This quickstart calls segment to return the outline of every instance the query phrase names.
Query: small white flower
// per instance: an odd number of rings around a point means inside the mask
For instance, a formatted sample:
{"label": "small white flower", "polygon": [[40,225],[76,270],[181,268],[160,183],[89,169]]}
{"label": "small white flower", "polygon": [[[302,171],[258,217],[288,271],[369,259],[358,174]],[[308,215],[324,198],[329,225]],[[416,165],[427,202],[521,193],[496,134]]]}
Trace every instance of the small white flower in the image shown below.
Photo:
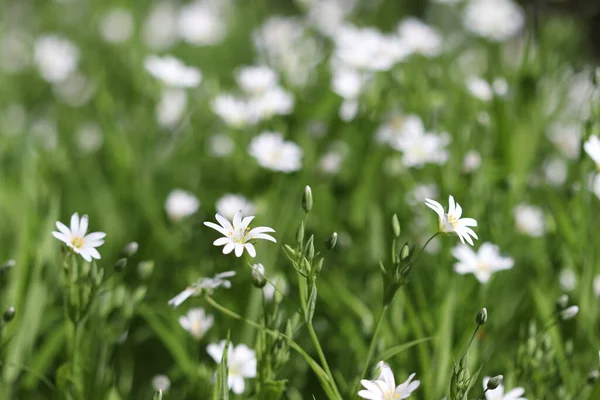
{"label": "small white flower", "polygon": [[472,218],[461,218],[462,214],[462,208],[457,202],[456,204],[453,196],[449,196],[449,206],[448,213],[445,213],[445,211],[441,204],[431,199],[426,199],[425,204],[437,213],[439,218],[439,232],[452,233],[456,233],[463,244],[466,242],[473,246],[474,244],[471,237],[478,239],[477,235],[470,227],[477,227],[477,221]]}
{"label": "small white flower", "polygon": [[452,255],[459,261],[453,265],[455,272],[462,274],[473,273],[478,280],[482,283],[487,282],[493,273],[498,271],[510,269],[514,266],[514,260],[509,257],[505,257],[501,256],[499,248],[491,243],[485,241],[476,252],[471,248],[463,244],[459,245],[452,249]]}
{"label": "small white flower", "polygon": [[226,278],[230,278],[236,275],[236,271],[225,271],[227,272],[220,273],[211,278],[202,278],[185,289],[169,301],[168,304],[174,308],[179,306],[189,298],[197,295],[206,290],[210,295],[216,288],[222,287],[228,289],[231,287],[231,282]]}
{"label": "small white flower", "polygon": [[283,137],[280,133],[276,132],[265,131],[252,139],[249,146],[249,154],[256,159],[261,166],[272,170],[288,173],[297,171],[301,169],[302,165],[301,159],[304,151],[296,144],[289,141],[285,141]]}
{"label": "small white flower", "polygon": [[183,40],[193,45],[200,46],[215,45],[223,41],[227,32],[227,24],[224,18],[217,2],[203,1],[196,1],[182,7],[178,20],[178,28],[179,34]]}
{"label": "small white flower", "polygon": [[185,91],[181,89],[166,88],[162,92],[160,100],[156,107],[156,118],[159,125],[165,128],[174,128],[180,123],[185,114],[187,103],[187,95]]}
{"label": "small white flower", "polygon": [[95,249],[103,244],[107,233],[101,232],[94,232],[86,235],[88,227],[88,215],[83,215],[80,220],[78,212],[71,215],[70,228],[57,220],[56,225],[59,232],[53,230],[52,235],[63,242],[76,253],[81,255],[86,261],[90,262],[94,259],[101,259],[100,253]]}
{"label": "small white flower", "polygon": [[367,390],[361,390],[357,393],[361,398],[371,400],[392,400],[409,398],[415,390],[419,387],[420,383],[418,380],[412,381],[415,376],[414,373],[410,375],[406,381],[397,386],[395,380],[393,373],[390,367],[384,363],[380,363],[381,372],[378,378],[374,381],[361,379],[361,384]]}
{"label": "small white flower", "polygon": [[349,122],[353,120],[356,116],[358,112],[359,107],[359,103],[355,100],[344,100],[340,106],[338,114],[341,120],[345,122]]}
{"label": "small white flower", "polygon": [[75,138],[77,146],[82,153],[91,153],[95,152],[101,148],[103,143],[103,134],[101,128],[95,123],[91,122],[87,122],[82,125],[78,127],[75,133]]}
{"label": "small white flower", "polygon": [[596,297],[600,297],[600,275],[596,275],[593,280],[593,290],[594,294]]}
{"label": "small white flower", "polygon": [[[485,392],[486,400],[528,400],[524,397],[522,397],[525,392],[524,388],[518,387],[513,389],[506,393],[504,393],[504,385],[501,383],[497,388],[492,390],[488,390]],[[491,377],[484,377],[483,382],[483,386],[484,390],[487,389],[487,384]]]}
{"label": "small white flower", "polygon": [[482,163],[482,158],[480,153],[474,150],[470,150],[465,156],[463,160],[463,171],[469,173],[479,169]]}
{"label": "small white flower", "polygon": [[449,153],[446,147],[450,144],[450,136],[444,132],[440,134],[429,132],[419,136],[409,136],[400,141],[393,144],[395,148],[403,153],[402,161],[405,166],[411,168],[421,168],[430,163],[438,165],[443,165],[449,160]]}
{"label": "small white flower", "polygon": [[180,189],[174,189],[169,194],[165,203],[165,209],[169,218],[173,221],[178,221],[186,217],[195,213],[198,209],[200,205],[198,198],[191,193]]}
{"label": "small white flower", "polygon": [[116,8],[107,12],[102,18],[100,25],[100,31],[101,35],[105,41],[116,44],[125,42],[131,38],[134,28],[134,21],[132,15],[128,10]]}
{"label": "small white flower", "polygon": [[334,92],[346,100],[354,100],[358,98],[364,87],[364,86],[368,79],[368,75],[351,68],[345,67],[337,67],[332,69],[332,79],[331,83],[333,92]]}
{"label": "small white flower", "polygon": [[235,147],[235,143],[228,135],[221,133],[210,136],[208,140],[208,153],[216,157],[225,157],[231,154]]}
{"label": "small white flower", "polygon": [[554,123],[549,129],[547,135],[550,141],[554,143],[554,144],[563,156],[571,160],[575,160],[579,158],[581,145],[581,125],[574,123],[567,124],[563,123]]}
{"label": "small white flower", "polygon": [[[227,361],[228,373],[227,380],[229,389],[238,394],[242,394],[245,390],[245,378],[256,378],[257,370],[257,363],[255,351],[244,344],[235,346],[229,342],[229,347],[227,353]],[[226,342],[224,339],[219,344],[211,344],[207,346],[207,353],[219,364],[222,360]]]}
{"label": "small white flower", "polygon": [[401,39],[405,42],[411,52],[429,57],[433,57],[440,54],[442,47],[442,38],[438,31],[419,20],[415,18],[408,18],[399,23],[398,30]]}
{"label": "small white flower", "polygon": [[326,153],[320,158],[319,162],[319,166],[322,171],[327,174],[333,175],[339,172],[343,162],[345,155],[342,151],[336,150],[331,150]]}
{"label": "small white flower", "polygon": [[420,117],[416,115],[411,115],[393,114],[376,130],[376,140],[381,143],[386,143],[396,149],[400,149],[400,144],[405,138],[420,137],[426,133],[423,123]]}
{"label": "small white flower", "polygon": [[235,250],[235,256],[241,257],[245,249],[251,257],[256,257],[256,252],[254,246],[250,241],[255,240],[262,239],[276,242],[276,239],[266,233],[275,232],[271,227],[258,227],[250,229],[249,225],[255,216],[247,216],[242,219],[241,212],[238,211],[231,222],[220,214],[214,215],[220,225],[210,222],[204,222],[205,225],[223,234],[224,236],[214,241],[212,245],[219,246],[224,246],[223,250],[223,254],[228,254]]}
{"label": "small white flower", "polygon": [[231,220],[239,210],[240,212],[241,210],[242,216],[252,215],[256,213],[256,209],[253,203],[243,196],[236,194],[226,194],[217,201],[216,205],[216,209],[218,213],[226,218]]}
{"label": "small white flower", "polygon": [[265,120],[277,115],[290,115],[293,111],[295,100],[291,93],[290,93],[278,86],[275,86],[261,94],[252,97],[248,100],[250,109],[257,113],[258,120]]}
{"label": "small white flower", "polygon": [[525,22],[523,10],[511,0],[471,0],[467,5],[464,11],[463,20],[466,29],[477,35],[492,41],[501,42],[513,37],[520,32]]}
{"label": "small white flower", "polygon": [[518,231],[527,235],[534,237],[540,237],[544,235],[546,230],[546,225],[543,212],[540,208],[534,206],[523,204],[518,204],[514,210],[514,216],[517,228]]}
{"label": "small white flower", "polygon": [[150,10],[149,14],[146,18],[143,25],[141,35],[143,43],[146,47],[155,51],[163,51],[168,49],[176,43],[177,39],[177,9],[176,5],[170,2],[157,2]]}
{"label": "small white flower", "polygon": [[271,278],[269,282],[263,287],[263,293],[266,301],[271,302],[277,296],[278,300],[282,294],[286,295],[288,292],[288,285],[286,279],[281,275],[276,275]]}
{"label": "small white flower", "polygon": [[255,124],[258,120],[258,111],[246,99],[229,94],[224,93],[216,96],[211,102],[211,110],[221,118],[227,125],[238,128]]}
{"label": "small white flower", "polygon": [[569,292],[575,289],[577,282],[577,277],[575,273],[572,269],[562,269],[559,274],[559,283],[562,290]]}
{"label": "small white flower", "polygon": [[213,325],[214,321],[214,317],[211,315],[206,313],[203,308],[195,308],[189,310],[186,315],[184,315],[179,318],[179,323],[181,327],[190,333],[193,337],[197,339],[201,339],[205,334]]}
{"label": "small white flower", "polygon": [[247,93],[253,95],[260,95],[277,86],[278,80],[278,74],[271,68],[267,66],[259,65],[257,66],[246,66],[237,71],[236,78],[238,85]]}
{"label": "small white flower", "polygon": [[543,166],[543,172],[546,180],[550,185],[554,186],[558,186],[562,185],[566,182],[568,175],[568,166],[564,159],[557,157],[552,157],[544,162]]}
{"label": "small white flower", "polygon": [[563,320],[568,320],[573,318],[577,315],[579,311],[579,307],[577,305],[573,305],[562,311],[561,310],[560,317]]}
{"label": "small white flower", "polygon": [[161,57],[154,55],[145,57],[144,64],[145,69],[153,76],[158,79],[167,86],[178,88],[189,88],[196,87],[202,82],[202,74],[197,68],[185,65],[182,61],[172,56],[167,56]]}
{"label": "small white flower", "polygon": [[588,140],[584,142],[584,150],[592,160],[596,163],[596,167],[600,170],[600,139],[596,134],[589,136]]}
{"label": "small white flower", "polygon": [[467,80],[466,84],[469,91],[472,95],[480,100],[487,102],[493,98],[493,92],[492,88],[489,83],[485,80],[479,77],[475,76],[470,76]]}
{"label": "small white flower", "polygon": [[37,39],[34,45],[34,58],[43,79],[51,83],[54,83],[62,81],[69,77],[77,69],[79,58],[79,50],[72,42],[58,35],[46,35]]}
{"label": "small white flower", "polygon": [[171,383],[169,378],[165,375],[157,375],[153,377],[152,382],[152,386],[155,391],[160,391],[165,392],[169,390]]}

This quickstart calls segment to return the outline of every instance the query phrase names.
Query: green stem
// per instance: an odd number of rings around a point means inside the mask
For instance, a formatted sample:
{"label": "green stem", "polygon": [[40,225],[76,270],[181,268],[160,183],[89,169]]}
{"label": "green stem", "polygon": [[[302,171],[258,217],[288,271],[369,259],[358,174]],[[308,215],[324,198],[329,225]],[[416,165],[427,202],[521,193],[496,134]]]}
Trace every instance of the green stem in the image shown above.
{"label": "green stem", "polygon": [[387,305],[383,307],[378,316],[374,332],[369,347],[367,355],[362,371],[353,387],[353,391],[349,394],[352,398],[356,392],[358,393],[360,386],[360,379],[364,379],[369,367],[375,351],[376,342],[380,332],[385,313],[388,307]]}
{"label": "green stem", "polygon": [[477,400],[485,400],[485,393],[490,389],[486,388],[478,398]]}
{"label": "green stem", "polygon": [[428,239],[422,247],[412,263],[414,266],[422,254],[429,243],[441,233],[442,232],[438,231]]}
{"label": "green stem", "polygon": [[464,358],[468,352],[476,335],[480,327],[480,325],[477,325],[466,347],[460,359],[459,363],[461,363]]}
{"label": "green stem", "polygon": [[339,400],[343,400],[341,394],[338,389],[336,383],[325,356],[311,321],[306,324],[312,341],[317,351],[318,356],[320,361],[326,372],[330,380],[330,385],[335,394]]}

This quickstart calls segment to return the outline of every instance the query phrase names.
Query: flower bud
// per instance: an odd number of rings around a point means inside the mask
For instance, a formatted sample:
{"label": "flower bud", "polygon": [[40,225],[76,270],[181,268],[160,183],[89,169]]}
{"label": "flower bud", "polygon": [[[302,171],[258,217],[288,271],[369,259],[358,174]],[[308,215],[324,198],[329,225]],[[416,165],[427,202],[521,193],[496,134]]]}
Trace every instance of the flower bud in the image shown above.
{"label": "flower bud", "polygon": [[303,242],[304,238],[304,222],[301,222],[301,223],[296,233],[296,241],[299,247],[300,246],[301,246]]}
{"label": "flower bud", "polygon": [[153,396],[153,400],[162,400],[163,396],[163,391],[159,389],[159,390],[155,392]]}
{"label": "flower bud", "polygon": [[337,243],[337,240],[338,236],[337,232],[335,232],[326,240],[325,245],[326,249],[331,251],[332,250],[334,249]]}
{"label": "flower bud", "polygon": [[115,272],[123,272],[127,264],[127,258],[120,258],[116,263],[114,269],[115,267]]}
{"label": "flower bud", "polygon": [[579,307],[575,305],[574,305],[567,308],[560,312],[560,316],[562,320],[568,320],[573,318],[577,315],[579,311]]}
{"label": "flower bud", "polygon": [[259,263],[257,264],[252,265],[252,269],[251,276],[253,285],[258,288],[262,288],[266,285],[267,281],[265,275],[265,269],[263,265]]}
{"label": "flower bud", "polygon": [[402,248],[400,254],[400,259],[403,260],[407,259],[409,257],[410,253],[410,248],[408,245],[408,243],[406,243]]}
{"label": "flower bud", "polygon": [[305,188],[302,200],[302,208],[304,209],[305,213],[309,213],[312,208],[313,204],[312,190],[311,190],[310,186],[307,185]]}
{"label": "flower bud", "polygon": [[395,237],[399,237],[401,233],[401,228],[399,220],[396,214],[394,214],[392,218],[392,224],[394,235]]}
{"label": "flower bud", "polygon": [[312,261],[312,258],[313,260],[315,254],[314,243],[314,235],[311,235],[307,242],[305,249],[305,253],[307,258]]}
{"label": "flower bud", "polygon": [[592,385],[596,383],[600,378],[600,371],[596,370],[594,370],[589,372],[587,379],[588,384]]}
{"label": "flower bud", "polygon": [[486,388],[489,390],[493,390],[495,389],[502,383],[503,379],[503,375],[498,375],[489,379],[487,383]]}
{"label": "flower bud", "polygon": [[5,311],[3,315],[3,319],[5,322],[9,322],[13,320],[15,316],[16,312],[15,308],[11,306],[5,310]]}
{"label": "flower bud", "polygon": [[476,321],[477,325],[481,326],[485,324],[487,321],[488,316],[486,308],[482,308],[480,312],[478,313],[476,317]]}
{"label": "flower bud", "polygon": [[154,262],[151,260],[147,260],[149,261],[143,261],[138,264],[138,273],[142,279],[146,279],[149,278],[153,271],[154,266]]}
{"label": "flower bud", "polygon": [[136,254],[138,250],[139,246],[137,242],[133,241],[128,244],[123,248],[122,253],[125,257],[130,257]]}
{"label": "flower bud", "polygon": [[567,307],[569,299],[568,295],[564,294],[563,293],[556,301],[556,310],[557,312],[561,312],[563,310]]}

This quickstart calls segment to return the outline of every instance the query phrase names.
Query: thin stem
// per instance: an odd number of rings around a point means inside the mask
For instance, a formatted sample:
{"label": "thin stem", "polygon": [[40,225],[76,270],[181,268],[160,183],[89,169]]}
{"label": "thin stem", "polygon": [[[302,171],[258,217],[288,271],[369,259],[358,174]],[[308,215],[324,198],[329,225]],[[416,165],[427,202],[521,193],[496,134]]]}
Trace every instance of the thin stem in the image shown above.
{"label": "thin stem", "polygon": [[464,351],[460,359],[461,362],[468,352],[476,335],[480,327],[480,325],[478,324],[475,329]]}
{"label": "thin stem", "polygon": [[312,341],[317,351],[318,356],[330,380],[330,385],[332,389],[335,393],[338,399],[342,400],[342,396],[337,387],[336,383],[325,356],[313,326],[311,320],[307,324],[308,331]]}
{"label": "thin stem", "polygon": [[369,347],[367,355],[362,371],[357,380],[350,395],[353,397],[355,393],[357,393],[360,388],[360,379],[363,379],[365,377],[369,367],[374,354],[376,344],[381,328],[385,313],[388,307],[387,305],[383,307],[378,316],[374,332]]}
{"label": "thin stem", "polygon": [[424,251],[428,244],[436,237],[442,232],[438,231],[428,239],[422,247],[412,263],[412,264],[416,264],[416,263],[419,259],[421,255]]}
{"label": "thin stem", "polygon": [[478,398],[477,400],[484,400],[485,398],[485,394],[489,389],[490,388],[486,388]]}

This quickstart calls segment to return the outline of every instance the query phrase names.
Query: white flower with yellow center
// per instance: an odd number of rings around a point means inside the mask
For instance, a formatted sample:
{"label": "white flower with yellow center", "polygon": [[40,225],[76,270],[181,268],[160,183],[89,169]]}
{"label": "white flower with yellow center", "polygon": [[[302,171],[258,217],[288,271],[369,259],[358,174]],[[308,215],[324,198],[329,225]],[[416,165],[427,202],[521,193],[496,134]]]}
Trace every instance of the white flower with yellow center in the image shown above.
{"label": "white flower with yellow center", "polygon": [[221,233],[225,236],[212,242],[216,246],[224,246],[223,250],[223,254],[228,254],[235,250],[235,256],[241,257],[245,249],[251,257],[256,257],[256,252],[254,246],[250,241],[260,239],[276,242],[276,239],[266,233],[275,232],[271,227],[258,227],[250,229],[249,225],[255,216],[247,216],[242,219],[240,210],[238,211],[231,222],[221,215],[216,213],[215,217],[220,225],[210,222],[204,222],[205,225]]}
{"label": "white flower with yellow center", "polygon": [[420,384],[420,380],[412,381],[415,375],[414,373],[409,376],[407,380],[396,387],[394,375],[392,371],[388,365],[384,363],[380,363],[381,372],[377,380],[372,381],[368,380],[361,380],[361,383],[366,390],[361,390],[357,393],[361,398],[371,400],[390,400],[405,399],[411,396],[412,392],[416,390]]}
{"label": "white flower with yellow center", "polygon": [[[227,360],[228,374],[227,378],[228,386],[235,394],[242,394],[245,390],[245,378],[252,378],[256,377],[257,363],[255,351],[244,344],[235,346],[230,343],[227,354]],[[224,339],[220,343],[207,345],[207,352],[217,363],[221,362],[226,343]]]}
{"label": "white flower with yellow center", "polygon": [[505,257],[501,256],[498,246],[485,242],[479,248],[477,252],[464,244],[456,246],[452,251],[452,255],[459,261],[453,265],[456,273],[463,274],[472,273],[482,283],[486,283],[494,272],[504,270],[511,269],[514,265],[514,260],[509,257]]}
{"label": "white flower with yellow center", "polygon": [[81,255],[86,261],[90,262],[94,259],[101,259],[100,253],[95,249],[103,244],[107,233],[101,232],[94,232],[86,235],[88,227],[88,215],[83,215],[80,220],[79,213],[74,213],[71,217],[70,228],[57,220],[56,225],[58,231],[53,231],[52,235],[63,242],[76,253]]}
{"label": "white flower with yellow center", "polygon": [[453,196],[449,196],[449,209],[447,214],[442,205],[434,200],[428,199],[424,200],[426,205],[437,213],[439,218],[439,231],[446,233],[456,233],[463,244],[466,242],[473,246],[474,244],[472,238],[478,239],[477,235],[470,227],[477,227],[477,221],[472,218],[461,218],[462,214],[462,208],[457,202],[456,204]]}
{"label": "white flower with yellow center", "polygon": [[600,170],[600,141],[599,137],[595,135],[591,135],[588,140],[584,144],[584,150],[596,164],[598,170]]}
{"label": "white flower with yellow center", "polygon": [[189,310],[187,314],[179,317],[179,323],[181,327],[190,333],[193,337],[197,339],[201,339],[209,329],[213,326],[214,322],[214,317],[211,315],[206,313],[203,308],[195,308]]}

